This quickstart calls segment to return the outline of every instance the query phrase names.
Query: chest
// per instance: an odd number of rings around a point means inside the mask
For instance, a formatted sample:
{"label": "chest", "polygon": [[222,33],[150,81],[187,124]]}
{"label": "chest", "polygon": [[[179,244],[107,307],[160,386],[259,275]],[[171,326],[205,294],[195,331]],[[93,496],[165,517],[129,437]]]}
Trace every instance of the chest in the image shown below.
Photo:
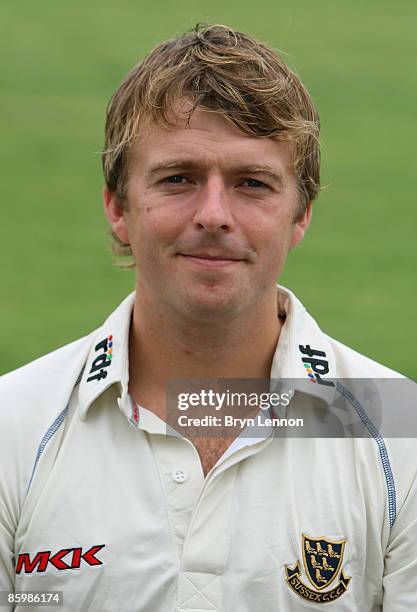
{"label": "chest", "polygon": [[[151,609],[160,612],[178,607],[186,609],[191,597],[194,609],[244,612],[259,609],[269,612],[317,608],[317,604],[305,598],[339,589],[335,610],[349,612],[378,609],[382,590],[381,579],[383,571],[381,536],[386,521],[384,481],[378,486],[378,470],[370,455],[357,457],[338,441],[277,440],[242,461],[229,456],[227,470],[220,465],[203,480],[200,465],[207,472],[232,441],[227,439],[195,440],[195,448],[185,440],[148,435],[130,428],[121,439],[116,420],[93,445],[87,426],[63,442],[55,460],[47,466],[48,453],[43,454],[38,470],[48,470],[45,483],[34,496],[32,508],[25,507],[16,537],[16,556],[22,560],[16,584],[20,590],[38,587],[67,592],[67,610],[88,608],[84,593],[90,593],[97,607],[91,609],[109,612],[118,608],[118,600],[125,601],[125,610]],[[368,580],[375,586],[371,593],[366,587]]]}
{"label": "chest", "polygon": [[207,475],[230,446],[235,439],[231,437],[227,438],[212,437],[212,438],[203,437],[205,438],[194,437],[191,441],[195,447],[199,456],[205,478]]}

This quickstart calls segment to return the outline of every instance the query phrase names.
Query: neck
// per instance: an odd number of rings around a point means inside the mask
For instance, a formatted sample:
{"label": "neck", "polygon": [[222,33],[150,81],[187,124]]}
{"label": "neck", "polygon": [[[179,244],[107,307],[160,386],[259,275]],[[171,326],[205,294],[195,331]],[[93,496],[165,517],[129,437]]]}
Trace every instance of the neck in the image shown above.
{"label": "neck", "polygon": [[196,319],[185,318],[165,308],[163,304],[150,299],[143,293],[137,292],[130,333],[130,382],[129,386],[131,394],[139,403],[152,409],[154,406],[163,404],[168,379],[269,378],[271,366],[282,324],[277,311],[277,297],[276,290],[266,299],[262,300],[251,309],[228,321],[204,321]]}

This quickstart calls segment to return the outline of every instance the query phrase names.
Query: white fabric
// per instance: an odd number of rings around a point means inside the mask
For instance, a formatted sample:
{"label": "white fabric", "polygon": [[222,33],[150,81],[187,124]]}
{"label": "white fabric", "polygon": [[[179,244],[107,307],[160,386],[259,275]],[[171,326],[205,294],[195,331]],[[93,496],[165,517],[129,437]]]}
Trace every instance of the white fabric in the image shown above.
{"label": "white fabric", "polygon": [[[258,439],[245,432],[229,448],[205,479],[196,449],[190,441],[167,430],[164,422],[144,407],[137,409],[128,394],[128,335],[134,295],[129,296],[96,332],[0,379],[0,590],[63,590],[65,611],[126,612],[266,612],[316,610],[320,605],[294,592],[287,582],[287,570],[299,562],[300,580],[312,590],[319,592],[306,575],[302,547],[303,534],[315,540],[346,541],[342,561],[334,581],[321,592],[331,592],[342,575],[350,580],[345,592],[328,604],[329,610],[356,612],[403,612],[417,609],[417,448],[414,440],[391,439],[379,444],[373,439],[279,438],[268,434]],[[397,377],[396,373],[360,355],[323,334],[294,295],[280,287],[280,302],[287,315],[272,366],[271,377],[307,380],[299,345],[323,351],[330,366],[325,378],[362,378]],[[323,406],[334,397],[334,388],[318,384],[302,385],[291,401],[291,410],[314,420],[323,415]],[[395,522],[390,526],[394,495],[396,506]],[[79,384],[75,381],[85,365]],[[392,484],[386,482],[391,470]]]}

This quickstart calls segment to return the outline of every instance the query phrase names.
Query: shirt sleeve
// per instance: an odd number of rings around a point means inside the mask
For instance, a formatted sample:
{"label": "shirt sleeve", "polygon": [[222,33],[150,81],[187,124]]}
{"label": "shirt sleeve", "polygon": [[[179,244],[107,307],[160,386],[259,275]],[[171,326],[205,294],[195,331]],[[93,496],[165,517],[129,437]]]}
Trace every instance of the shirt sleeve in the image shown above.
{"label": "shirt sleeve", "polygon": [[14,589],[14,526],[7,508],[4,503],[3,499],[0,499],[0,590],[4,590],[9,591]]}
{"label": "shirt sleeve", "polygon": [[[17,504],[17,498],[14,494],[16,491],[10,485],[15,477],[12,456],[8,455],[10,440],[8,442],[4,439],[8,431],[0,431],[0,591],[14,591],[14,582],[15,578],[14,563],[14,544],[16,528]],[[12,610],[14,606],[6,607],[1,606],[1,610]]]}
{"label": "shirt sleeve", "polygon": [[[385,555],[385,565],[383,581],[384,594],[383,599],[383,611],[410,612],[417,609],[417,465],[417,440],[404,440],[398,439],[395,444],[402,447],[398,459],[393,465],[394,478],[397,482],[396,488],[397,498],[397,514],[392,528]],[[397,478],[395,479],[395,472],[397,472]]]}
{"label": "shirt sleeve", "polygon": [[[20,429],[15,405],[4,382],[5,376],[0,381],[0,591],[14,591],[15,585],[15,535],[18,523],[21,503],[22,479],[22,450],[24,446],[24,440],[19,434]],[[7,608],[2,606],[1,611],[14,608]]]}

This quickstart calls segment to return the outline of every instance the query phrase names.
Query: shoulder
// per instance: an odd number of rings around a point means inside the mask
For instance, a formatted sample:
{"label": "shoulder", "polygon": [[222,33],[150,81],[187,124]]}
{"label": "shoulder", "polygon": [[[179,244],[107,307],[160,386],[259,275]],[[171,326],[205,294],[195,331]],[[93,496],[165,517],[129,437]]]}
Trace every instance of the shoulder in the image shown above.
{"label": "shoulder", "polygon": [[409,498],[408,507],[413,514],[413,520],[417,520],[417,497],[415,492],[417,487],[417,445],[415,416],[417,393],[415,383],[398,372],[369,358],[333,339],[329,338],[329,342],[332,348],[338,375],[338,383],[355,391],[349,397],[355,396],[353,404],[357,410],[357,415],[367,427],[369,433],[374,439],[374,451],[379,455],[381,467],[385,477],[391,527],[402,513],[405,502]]}
{"label": "shoulder", "polygon": [[287,314],[286,327],[286,345],[291,367],[286,369],[290,372],[290,377],[305,377],[305,369],[309,356],[319,367],[319,371],[329,378],[337,379],[342,378],[395,378],[402,377],[401,374],[358,352],[326,334],[296,296],[287,288],[278,286],[278,308]]}
{"label": "shoulder", "polygon": [[85,362],[94,337],[95,331],[93,333],[54,351],[18,369],[0,377],[0,451],[2,455],[7,450],[9,459],[15,454],[32,456],[34,446],[66,406],[70,396]]}
{"label": "shoulder", "polygon": [[402,374],[360,353],[338,341],[326,335],[326,338],[331,346],[335,361],[336,370],[339,378],[403,378]]}
{"label": "shoulder", "polygon": [[94,333],[50,353],[0,378],[0,464],[5,467],[0,474],[0,499],[4,500],[3,514],[8,518],[10,524],[17,524],[20,511],[40,444],[47,432],[52,430],[62,418],[71,394],[87,357],[95,332]]}
{"label": "shoulder", "polygon": [[44,396],[52,396],[58,391],[62,391],[62,386],[67,384],[75,384],[78,374],[84,364],[96,331],[41,357],[15,370],[0,377],[0,413],[10,411],[11,405],[7,406],[7,402],[11,401],[14,407],[20,402],[33,404]]}

